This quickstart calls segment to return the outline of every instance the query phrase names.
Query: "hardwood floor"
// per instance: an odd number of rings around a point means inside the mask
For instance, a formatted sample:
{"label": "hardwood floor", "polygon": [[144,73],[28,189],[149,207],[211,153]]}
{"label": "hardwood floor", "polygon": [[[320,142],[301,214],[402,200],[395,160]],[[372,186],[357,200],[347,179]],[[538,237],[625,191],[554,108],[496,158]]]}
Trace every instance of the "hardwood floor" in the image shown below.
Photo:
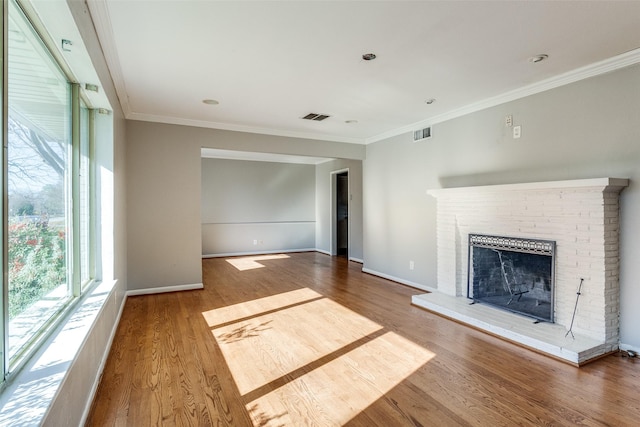
{"label": "hardwood floor", "polygon": [[204,290],[131,297],[127,301],[87,426],[193,425],[198,426],[446,426],[465,425],[484,426],[543,425],[640,426],[640,360],[611,355],[579,369],[500,340],[410,305],[410,295],[422,292],[360,272],[361,265],[313,252],[278,256],[203,260]]}

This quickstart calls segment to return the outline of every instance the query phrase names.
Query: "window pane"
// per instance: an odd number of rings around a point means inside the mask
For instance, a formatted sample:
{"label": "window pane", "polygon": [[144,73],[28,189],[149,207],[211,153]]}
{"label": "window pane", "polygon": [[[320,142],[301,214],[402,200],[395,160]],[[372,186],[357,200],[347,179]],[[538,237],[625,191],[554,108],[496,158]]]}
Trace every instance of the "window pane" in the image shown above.
{"label": "window pane", "polygon": [[69,228],[70,102],[70,86],[18,8],[11,1],[9,10],[8,47],[8,188],[9,228],[8,232],[9,294],[9,356],[12,360],[38,333],[61,308],[71,295],[68,277]]}
{"label": "window pane", "polygon": [[90,177],[90,154],[89,111],[85,103],[82,101],[80,111],[80,148],[79,193],[80,237],[80,277],[83,288],[91,280],[90,261],[90,218],[89,214],[90,208],[90,187],[89,183]]}

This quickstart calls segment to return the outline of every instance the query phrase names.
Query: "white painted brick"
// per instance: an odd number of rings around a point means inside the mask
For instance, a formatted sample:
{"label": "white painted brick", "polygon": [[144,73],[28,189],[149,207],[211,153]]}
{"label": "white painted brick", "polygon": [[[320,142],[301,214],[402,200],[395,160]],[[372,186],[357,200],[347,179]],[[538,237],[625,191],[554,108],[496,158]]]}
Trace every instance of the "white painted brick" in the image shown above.
{"label": "white painted brick", "polygon": [[500,191],[497,186],[495,191],[475,191],[471,189],[463,194],[441,193],[438,197],[437,211],[438,219],[437,243],[438,255],[438,290],[453,295],[466,294],[468,254],[467,249],[468,233],[487,234],[553,240],[557,241],[556,264],[556,283],[554,309],[557,323],[567,325],[571,318],[580,276],[585,279],[585,286],[576,320],[583,325],[578,327],[588,336],[602,338],[606,335],[607,342],[615,342],[617,338],[619,303],[618,275],[619,263],[618,241],[619,237],[619,205],[617,192],[607,192],[595,187],[579,188],[529,189],[518,191]]}

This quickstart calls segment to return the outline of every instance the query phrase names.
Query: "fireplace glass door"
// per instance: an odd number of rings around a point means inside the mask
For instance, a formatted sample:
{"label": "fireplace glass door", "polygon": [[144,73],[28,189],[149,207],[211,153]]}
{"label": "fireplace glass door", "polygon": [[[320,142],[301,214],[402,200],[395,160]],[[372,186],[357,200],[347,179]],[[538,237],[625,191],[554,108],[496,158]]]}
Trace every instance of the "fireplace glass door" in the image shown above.
{"label": "fireplace glass door", "polygon": [[534,318],[538,320],[550,322],[554,322],[554,266],[555,242],[552,241],[469,234],[469,245],[468,297],[478,302]]}

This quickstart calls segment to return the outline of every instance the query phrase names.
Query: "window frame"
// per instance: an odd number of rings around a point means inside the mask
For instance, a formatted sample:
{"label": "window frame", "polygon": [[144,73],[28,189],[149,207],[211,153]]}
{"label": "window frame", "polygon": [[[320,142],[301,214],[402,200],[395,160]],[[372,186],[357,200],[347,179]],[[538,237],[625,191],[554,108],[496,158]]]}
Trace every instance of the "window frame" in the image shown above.
{"label": "window frame", "polygon": [[[0,265],[2,269],[2,290],[0,294],[0,305],[2,312],[0,319],[0,391],[10,381],[39,349],[59,325],[75,307],[83,295],[91,291],[97,284],[95,279],[96,269],[96,224],[95,217],[96,199],[95,148],[94,119],[96,110],[92,107],[83,89],[76,81],[70,70],[46,33],[43,26],[24,4],[19,0],[3,1],[0,23],[2,65],[1,76],[2,81],[1,90],[2,103],[1,112],[1,124],[3,148],[0,155],[2,191],[1,205],[2,221],[0,228],[0,240],[2,248],[0,254]],[[70,88],[68,92],[71,99],[67,126],[71,129],[70,156],[66,161],[69,168],[69,183],[65,184],[70,191],[67,204],[69,214],[67,236],[67,275],[68,297],[64,303],[29,339],[26,345],[9,358],[9,306],[8,293],[9,289],[8,240],[9,209],[8,164],[9,77],[8,50],[8,27],[10,2],[29,26]],[[82,282],[80,274],[81,239],[80,232],[81,209],[80,204],[80,179],[86,179],[88,195],[86,214],[88,224],[88,280]],[[81,146],[81,102],[87,108],[86,123],[82,124],[88,131],[88,170],[85,178],[80,176]]]}

